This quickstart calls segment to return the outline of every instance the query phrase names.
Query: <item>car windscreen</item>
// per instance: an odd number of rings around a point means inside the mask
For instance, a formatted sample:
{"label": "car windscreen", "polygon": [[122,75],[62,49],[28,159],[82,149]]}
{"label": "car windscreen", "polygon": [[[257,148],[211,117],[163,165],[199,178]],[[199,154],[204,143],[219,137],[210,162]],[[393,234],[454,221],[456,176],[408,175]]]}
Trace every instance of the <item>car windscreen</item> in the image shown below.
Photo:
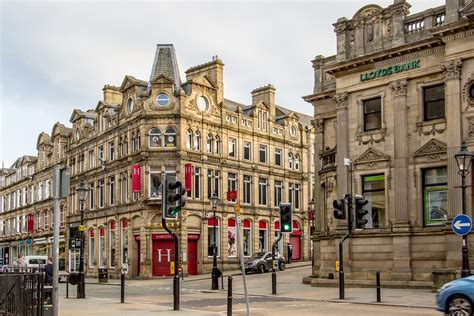
{"label": "car windscreen", "polygon": [[258,259],[262,257],[267,253],[265,252],[259,252],[254,254],[250,257],[253,259]]}

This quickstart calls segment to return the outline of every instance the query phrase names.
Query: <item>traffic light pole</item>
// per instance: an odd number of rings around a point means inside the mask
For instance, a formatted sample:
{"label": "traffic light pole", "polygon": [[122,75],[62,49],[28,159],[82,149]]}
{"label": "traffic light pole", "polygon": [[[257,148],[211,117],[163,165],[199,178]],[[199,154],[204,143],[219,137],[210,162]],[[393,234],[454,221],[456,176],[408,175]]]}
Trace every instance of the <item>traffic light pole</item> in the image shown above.
{"label": "traffic light pole", "polygon": [[179,280],[178,268],[179,266],[179,239],[175,232],[172,231],[167,227],[165,218],[162,218],[162,225],[165,230],[174,237],[174,266],[173,289],[173,296],[174,300],[173,307],[174,310],[179,310],[180,301]]}
{"label": "traffic light pole", "polygon": [[275,259],[275,250],[276,246],[280,240],[281,240],[283,235],[282,234],[280,230],[279,237],[273,242],[272,249],[272,294],[274,295],[278,294],[276,293],[277,281],[276,272],[274,263]]}

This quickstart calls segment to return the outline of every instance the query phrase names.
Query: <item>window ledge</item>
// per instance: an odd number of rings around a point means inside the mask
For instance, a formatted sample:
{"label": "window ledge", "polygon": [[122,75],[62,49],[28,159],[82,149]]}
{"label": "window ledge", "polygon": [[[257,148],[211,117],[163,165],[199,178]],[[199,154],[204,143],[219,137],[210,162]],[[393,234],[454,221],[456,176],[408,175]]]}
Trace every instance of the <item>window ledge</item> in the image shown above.
{"label": "window ledge", "polygon": [[423,135],[427,136],[430,135],[434,135],[443,133],[447,128],[447,123],[446,118],[441,118],[443,119],[436,119],[434,120],[417,122],[416,125],[416,131],[420,136]]}
{"label": "window ledge", "polygon": [[365,145],[369,144],[372,145],[375,143],[379,143],[383,141],[385,141],[385,136],[387,136],[386,128],[381,129],[369,131],[359,132],[356,133],[356,139],[359,143],[359,145]]}

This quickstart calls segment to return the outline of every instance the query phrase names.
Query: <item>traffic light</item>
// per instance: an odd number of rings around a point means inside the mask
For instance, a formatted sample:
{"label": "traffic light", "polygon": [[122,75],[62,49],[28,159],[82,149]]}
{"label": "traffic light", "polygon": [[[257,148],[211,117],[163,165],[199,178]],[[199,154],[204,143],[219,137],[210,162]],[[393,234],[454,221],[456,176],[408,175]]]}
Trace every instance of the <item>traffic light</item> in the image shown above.
{"label": "traffic light", "polygon": [[177,213],[180,212],[186,203],[185,198],[186,189],[179,180],[177,181],[176,177],[166,177],[165,182],[163,188],[163,203],[162,214],[163,218],[168,219],[176,219]]}
{"label": "traffic light", "polygon": [[355,197],[355,228],[358,229],[363,229],[367,223],[367,219],[363,218],[367,213],[368,215],[368,211],[363,209],[363,207],[369,202],[363,196],[357,195]]}
{"label": "traffic light", "polygon": [[293,231],[292,226],[292,204],[290,203],[280,203],[279,209],[280,213],[280,232],[283,233],[290,233]]}
{"label": "traffic light", "polygon": [[346,219],[345,204],[345,200],[343,199],[338,199],[340,200],[335,200],[333,201],[334,213],[334,218],[341,220]]}

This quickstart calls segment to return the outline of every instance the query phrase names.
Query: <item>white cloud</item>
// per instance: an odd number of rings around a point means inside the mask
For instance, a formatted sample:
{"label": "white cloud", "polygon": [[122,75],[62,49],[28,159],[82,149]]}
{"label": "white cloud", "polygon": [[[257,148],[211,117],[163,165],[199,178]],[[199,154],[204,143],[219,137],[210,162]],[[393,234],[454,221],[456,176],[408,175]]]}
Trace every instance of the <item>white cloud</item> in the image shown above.
{"label": "white cloud", "polygon": [[[250,103],[250,90],[271,82],[277,87],[277,103],[307,114],[313,113],[311,107],[300,98],[312,92],[313,70],[310,62],[318,53],[328,56],[335,53],[335,36],[332,25],[341,16],[351,17],[361,7],[372,1],[350,0],[288,2],[212,1],[208,2],[194,1],[180,2],[152,1],[129,2],[117,1],[30,1],[0,2],[1,34],[1,100],[0,117],[1,123],[0,158],[10,165],[19,155],[35,153],[36,138],[41,130],[49,133],[56,120],[67,124],[74,108],[93,108],[101,97],[103,84],[119,85],[126,74],[148,80],[156,43],[174,43],[181,72],[192,66],[208,61],[216,53],[225,63],[224,83],[226,97],[245,103]],[[442,4],[442,0],[413,1],[412,13]],[[377,1],[380,6],[388,6],[393,0]]]}

